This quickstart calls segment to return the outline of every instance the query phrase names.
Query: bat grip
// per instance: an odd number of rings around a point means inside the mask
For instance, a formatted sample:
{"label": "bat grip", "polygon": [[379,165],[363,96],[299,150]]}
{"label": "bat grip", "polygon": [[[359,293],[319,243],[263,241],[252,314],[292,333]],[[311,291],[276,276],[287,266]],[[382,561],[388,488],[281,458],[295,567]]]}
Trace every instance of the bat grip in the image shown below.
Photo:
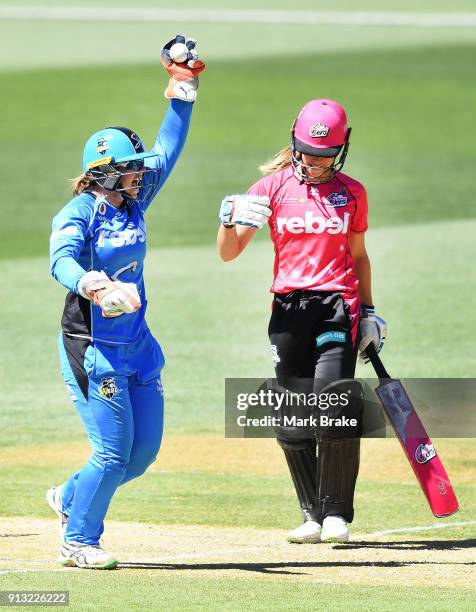
{"label": "bat grip", "polygon": [[379,379],[391,378],[384,366],[376,350],[374,345],[371,343],[366,347],[365,352],[371,363]]}

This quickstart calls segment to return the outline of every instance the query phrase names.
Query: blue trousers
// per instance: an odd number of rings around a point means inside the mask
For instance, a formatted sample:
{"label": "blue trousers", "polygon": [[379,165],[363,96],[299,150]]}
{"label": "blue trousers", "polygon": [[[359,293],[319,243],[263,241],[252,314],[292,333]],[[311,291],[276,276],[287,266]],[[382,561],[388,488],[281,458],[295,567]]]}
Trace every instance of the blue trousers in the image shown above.
{"label": "blue trousers", "polygon": [[[160,448],[163,430],[164,401],[160,374],[164,364],[163,352],[147,328],[134,343],[127,345],[113,346],[91,342],[84,353],[79,352],[84,368],[78,367],[78,361],[75,357],[75,341],[60,334],[59,349],[62,374],[71,396],[86,428],[92,451],[88,461],[80,470],[72,475],[63,486],[62,495],[63,511],[69,515],[65,540],[97,545],[104,529],[104,518],[117,487],[142,474],[155,459]],[[85,378],[80,380],[82,370]]]}

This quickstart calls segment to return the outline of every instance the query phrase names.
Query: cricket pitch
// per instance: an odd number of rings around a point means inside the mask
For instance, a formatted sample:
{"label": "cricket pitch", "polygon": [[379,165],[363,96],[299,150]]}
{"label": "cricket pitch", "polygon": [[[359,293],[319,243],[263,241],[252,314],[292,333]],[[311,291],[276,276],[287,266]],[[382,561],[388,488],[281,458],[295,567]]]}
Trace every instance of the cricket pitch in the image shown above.
{"label": "cricket pitch", "polygon": [[[277,529],[217,528],[198,526],[151,525],[111,521],[106,524],[106,530],[103,541],[105,549],[116,555],[120,562],[118,571],[130,572],[137,569],[153,573],[166,574],[240,576],[264,576],[322,583],[336,583],[336,578],[350,584],[395,585],[429,585],[445,587],[449,584],[464,586],[476,582],[474,558],[475,539],[450,540],[451,528],[432,532],[377,536],[370,534],[354,534],[350,544],[293,545],[286,542],[286,531]],[[75,568],[63,568],[56,563],[59,542],[58,521],[15,517],[2,519],[0,534],[1,549],[0,562],[0,575],[27,572],[85,572]]]}

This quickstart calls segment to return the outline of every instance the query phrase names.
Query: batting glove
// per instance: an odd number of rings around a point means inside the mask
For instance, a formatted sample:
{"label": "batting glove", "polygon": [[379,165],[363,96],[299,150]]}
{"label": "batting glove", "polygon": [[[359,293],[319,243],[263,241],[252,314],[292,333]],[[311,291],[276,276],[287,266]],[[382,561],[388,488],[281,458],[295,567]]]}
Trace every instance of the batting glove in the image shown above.
{"label": "batting glove", "polygon": [[[182,35],[178,35],[163,47],[161,55],[161,60],[164,67],[171,77],[164,94],[167,99],[171,99],[176,98],[188,102],[195,102],[199,83],[198,74],[205,69],[205,64],[198,59],[198,54],[196,50],[196,41],[193,39],[187,39]],[[188,50],[186,59],[182,62],[178,63],[171,59],[170,50],[174,44],[185,44]]]}
{"label": "batting glove", "polygon": [[370,362],[365,352],[366,347],[372,343],[375,347],[377,353],[382,350],[387,333],[387,323],[382,318],[375,314],[375,309],[373,306],[361,305],[360,310],[360,323],[359,327],[360,331],[359,356],[359,363],[366,363]]}
{"label": "batting glove", "polygon": [[123,314],[130,314],[140,309],[141,305],[140,298],[135,283],[124,283],[120,281],[113,281],[103,272],[92,271],[83,275],[78,285],[80,294],[85,298],[92,301],[101,308],[102,314],[106,318],[112,318],[120,316]]}
{"label": "batting glove", "polygon": [[244,195],[230,195],[225,197],[222,201],[219,214],[219,219],[226,228],[233,227],[237,224],[251,227],[255,229],[261,229],[272,213],[270,207],[270,200],[268,196]]}

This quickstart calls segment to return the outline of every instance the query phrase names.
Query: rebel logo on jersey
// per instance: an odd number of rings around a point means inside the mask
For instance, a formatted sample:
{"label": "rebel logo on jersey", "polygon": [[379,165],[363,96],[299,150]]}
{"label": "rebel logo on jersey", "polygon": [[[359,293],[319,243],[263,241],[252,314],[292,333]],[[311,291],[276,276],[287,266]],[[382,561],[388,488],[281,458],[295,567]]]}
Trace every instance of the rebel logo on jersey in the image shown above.
{"label": "rebel logo on jersey", "polygon": [[276,221],[278,234],[283,234],[287,232],[294,234],[299,234],[303,233],[310,234],[321,234],[325,232],[332,234],[348,234],[350,213],[344,213],[343,218],[336,216],[331,216],[327,218],[318,215],[314,215],[313,211],[305,211],[304,217],[300,216],[286,217],[277,217]]}

